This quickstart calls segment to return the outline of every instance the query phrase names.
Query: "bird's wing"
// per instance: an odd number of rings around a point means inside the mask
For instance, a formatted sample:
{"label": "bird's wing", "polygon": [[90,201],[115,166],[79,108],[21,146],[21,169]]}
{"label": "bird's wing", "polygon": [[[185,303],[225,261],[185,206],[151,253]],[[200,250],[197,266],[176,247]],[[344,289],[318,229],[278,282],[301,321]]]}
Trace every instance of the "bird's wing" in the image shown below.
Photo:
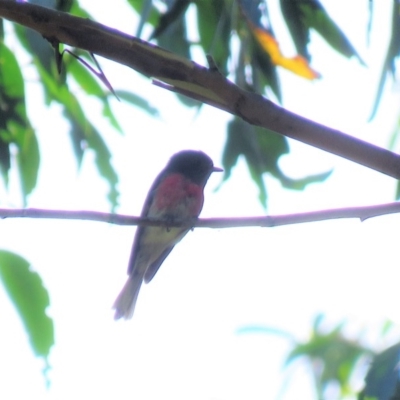
{"label": "bird's wing", "polygon": [[[128,264],[128,272],[127,270],[128,275],[132,274],[134,267],[136,263],[136,259],[138,252],[139,243],[144,232],[147,227],[139,225],[137,228],[132,246],[129,263]],[[148,215],[149,209],[153,201],[157,186],[160,184],[162,175],[161,172],[157,178],[156,178],[148,192],[148,194],[143,206],[142,213],[141,211],[141,216],[144,217]]]}
{"label": "bird's wing", "polygon": [[157,272],[163,262],[170,253],[174,247],[174,245],[165,249],[163,253],[159,256],[159,258],[150,265],[149,266],[146,270],[144,277],[144,281],[145,283],[149,283],[153,278]]}
{"label": "bird's wing", "polygon": [[[189,230],[184,228],[183,230],[177,231],[174,240],[171,245],[165,248],[163,252],[159,256],[159,257],[148,266],[144,275],[144,282],[149,283],[157,272],[163,262],[170,253],[177,243],[186,235]],[[168,230],[169,233],[173,232],[174,228]]]}

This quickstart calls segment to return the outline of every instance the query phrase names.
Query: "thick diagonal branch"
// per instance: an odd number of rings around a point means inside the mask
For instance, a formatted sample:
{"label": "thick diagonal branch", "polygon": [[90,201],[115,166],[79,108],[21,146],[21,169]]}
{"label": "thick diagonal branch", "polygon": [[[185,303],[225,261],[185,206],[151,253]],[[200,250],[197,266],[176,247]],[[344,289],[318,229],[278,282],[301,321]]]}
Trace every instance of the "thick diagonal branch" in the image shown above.
{"label": "thick diagonal branch", "polygon": [[260,95],[245,91],[229,81],[213,68],[209,69],[168,51],[116,30],[92,21],[27,3],[0,0],[0,16],[35,30],[53,43],[61,43],[80,48],[128,66],[145,75],[157,79],[164,87],[183,94],[236,115],[253,125],[260,126],[345,158],[400,180],[400,156],[392,152],[360,140],[297,115],[276,105]]}

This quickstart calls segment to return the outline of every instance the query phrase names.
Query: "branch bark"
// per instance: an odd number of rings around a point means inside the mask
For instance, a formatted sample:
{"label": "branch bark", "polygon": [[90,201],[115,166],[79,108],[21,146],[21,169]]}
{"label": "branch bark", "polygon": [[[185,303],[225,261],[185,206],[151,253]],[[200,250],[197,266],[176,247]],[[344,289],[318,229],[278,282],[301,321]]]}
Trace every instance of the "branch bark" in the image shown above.
{"label": "branch bark", "polygon": [[323,210],[283,215],[252,217],[226,218],[209,218],[186,220],[167,221],[147,218],[90,211],[47,210],[30,208],[26,209],[0,209],[0,219],[13,218],[65,219],[68,220],[86,220],[109,223],[119,225],[132,225],[159,226],[178,227],[182,226],[220,229],[221,228],[248,227],[272,227],[295,224],[314,222],[333,219],[356,218],[363,221],[369,218],[390,214],[400,213],[400,201],[391,203],[360,207],[353,207]]}
{"label": "branch bark", "polygon": [[67,45],[80,48],[125,65],[145,75],[156,79],[162,87],[181,93],[240,117],[251,124],[265,128],[342,157],[400,180],[400,156],[394,153],[302,117],[280,107],[260,95],[245,91],[226,79],[214,68],[206,68],[152,44],[92,21],[28,3],[0,0],[0,16],[35,30],[41,34],[53,44],[63,43]]}

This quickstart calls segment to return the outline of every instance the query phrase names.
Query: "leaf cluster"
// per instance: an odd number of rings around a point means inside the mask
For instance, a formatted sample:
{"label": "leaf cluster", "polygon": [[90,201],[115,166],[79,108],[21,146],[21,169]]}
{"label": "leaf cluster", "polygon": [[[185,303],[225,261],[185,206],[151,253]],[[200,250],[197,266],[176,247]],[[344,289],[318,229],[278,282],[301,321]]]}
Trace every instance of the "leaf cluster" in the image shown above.
{"label": "leaf cluster", "polygon": [[[280,0],[281,12],[298,53],[293,57],[286,56],[281,48],[279,38],[275,36],[267,2],[263,0],[168,0],[156,2],[149,0],[126,0],[140,18],[137,34],[141,35],[146,25],[151,27],[151,38],[161,46],[190,59],[194,49],[200,49],[204,55],[211,55],[221,74],[228,76],[241,88],[268,96],[282,103],[278,69],[285,68],[305,79],[316,79],[321,75],[310,66],[312,57],[309,50],[310,32],[315,31],[335,50],[344,57],[354,57],[363,63],[359,55],[337,23],[330,16],[318,0],[302,1]],[[109,91],[81,64],[71,57],[62,57],[62,47],[53,48],[48,41],[35,32],[22,26],[15,26],[14,31],[20,43],[31,56],[44,92],[46,103],[59,105],[70,126],[69,134],[75,158],[79,167],[87,150],[94,151],[97,173],[108,182],[108,197],[112,210],[118,206],[118,177],[111,161],[111,154],[102,134],[87,118],[77,95],[70,90],[72,81],[88,96],[93,96],[101,102],[103,116],[115,130],[121,132],[121,128],[112,111]],[[4,185],[8,185],[10,170],[14,164],[18,169],[22,197],[25,203],[36,186],[41,156],[36,133],[29,120],[26,103],[23,70],[12,50],[5,44],[3,26],[1,21],[0,36],[0,170]],[[261,204],[267,205],[267,191],[264,181],[264,174],[269,173],[281,182],[284,187],[301,190],[310,183],[323,181],[330,173],[319,174],[296,179],[286,176],[279,167],[279,158],[290,151],[287,139],[271,131],[266,132],[234,117],[227,126],[227,137],[223,157],[225,171],[224,180],[228,179],[240,157],[245,159],[251,175],[259,190]],[[2,251],[0,255],[0,276],[23,321],[29,335],[35,354],[47,358],[54,339],[52,320],[45,314],[50,299],[38,275],[29,268],[29,263],[17,255]],[[360,356],[366,349],[344,340],[340,327],[327,334],[321,332],[316,325],[310,342],[297,344],[288,358],[288,363],[302,356],[324,365],[322,372],[315,373],[322,392],[327,383],[333,380],[338,381],[345,394],[350,374]],[[387,76],[396,72],[395,60],[400,54],[400,23],[399,2],[395,0],[393,6],[392,35],[372,115],[376,112]],[[90,14],[79,6],[78,1],[51,1],[53,9],[90,19]],[[158,111],[139,95],[116,89],[118,97],[156,116]],[[191,10],[196,18],[198,39],[194,40],[189,34]],[[188,106],[199,107],[199,103],[181,96],[181,101]],[[71,49],[75,54],[90,60],[88,56],[77,49]],[[30,303],[25,302],[29,292]],[[59,68],[62,58],[61,74]]]}

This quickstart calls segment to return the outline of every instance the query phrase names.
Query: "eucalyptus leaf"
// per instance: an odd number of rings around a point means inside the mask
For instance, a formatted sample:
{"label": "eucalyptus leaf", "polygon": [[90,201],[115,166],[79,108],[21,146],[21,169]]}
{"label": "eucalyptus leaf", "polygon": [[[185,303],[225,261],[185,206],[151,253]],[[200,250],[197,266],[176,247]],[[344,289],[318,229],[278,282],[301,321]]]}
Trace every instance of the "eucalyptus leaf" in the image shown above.
{"label": "eucalyptus leaf", "polygon": [[42,280],[37,272],[33,271],[28,261],[16,254],[5,250],[0,250],[0,277],[4,287],[16,309],[21,319],[29,338],[32,349],[36,356],[43,357],[48,365],[48,359],[51,349],[54,344],[54,324],[52,319],[47,315],[46,311],[50,304],[50,300],[48,292],[44,286]]}

